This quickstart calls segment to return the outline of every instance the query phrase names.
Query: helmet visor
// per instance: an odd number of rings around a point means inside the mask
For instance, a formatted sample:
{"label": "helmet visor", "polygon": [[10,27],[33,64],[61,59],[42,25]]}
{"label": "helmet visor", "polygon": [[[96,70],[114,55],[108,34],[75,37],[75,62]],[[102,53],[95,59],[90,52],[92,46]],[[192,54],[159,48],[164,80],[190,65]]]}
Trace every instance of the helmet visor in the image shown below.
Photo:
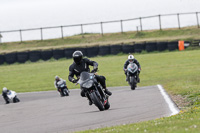
{"label": "helmet visor", "polygon": [[76,64],[80,64],[81,60],[82,60],[82,56],[80,57],[81,56],[77,57],[74,57],[74,61]]}

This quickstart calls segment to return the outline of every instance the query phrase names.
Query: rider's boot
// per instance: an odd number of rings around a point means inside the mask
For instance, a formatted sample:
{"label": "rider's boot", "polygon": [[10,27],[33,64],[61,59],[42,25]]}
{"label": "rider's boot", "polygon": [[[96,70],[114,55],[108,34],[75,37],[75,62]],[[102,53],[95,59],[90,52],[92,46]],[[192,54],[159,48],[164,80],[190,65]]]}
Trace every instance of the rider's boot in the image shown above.
{"label": "rider's boot", "polygon": [[10,103],[8,99],[9,98],[5,96],[3,97],[5,101],[5,104],[9,104]]}
{"label": "rider's boot", "polygon": [[104,91],[107,95],[111,96],[112,95],[112,91],[111,93],[107,88],[104,88],[105,91]]}
{"label": "rider's boot", "polygon": [[89,105],[92,105],[92,101],[88,99],[89,101]]}
{"label": "rider's boot", "polygon": [[8,104],[11,103],[7,100],[5,100],[6,103],[4,104]]}
{"label": "rider's boot", "polygon": [[128,81],[128,76],[126,76],[126,81]]}
{"label": "rider's boot", "polygon": [[137,77],[137,82],[140,83],[140,79],[138,74]]}

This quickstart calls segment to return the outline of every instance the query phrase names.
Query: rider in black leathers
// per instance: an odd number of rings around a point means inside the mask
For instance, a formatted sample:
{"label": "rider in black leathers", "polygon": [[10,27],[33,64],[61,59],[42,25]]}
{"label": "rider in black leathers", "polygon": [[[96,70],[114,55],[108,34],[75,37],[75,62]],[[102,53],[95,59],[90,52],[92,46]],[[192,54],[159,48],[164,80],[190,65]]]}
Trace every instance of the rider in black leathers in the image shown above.
{"label": "rider in black leathers", "polygon": [[[76,83],[78,80],[80,76],[81,72],[86,71],[86,72],[90,72],[90,70],[89,65],[93,66],[93,70],[97,71],[98,69],[98,63],[94,61],[92,61],[87,58],[83,58],[83,55],[81,51],[75,51],[72,56],[74,61],[73,64],[70,65],[69,70],[69,74],[68,78],[70,82]],[[109,95],[113,95],[112,94],[106,87],[106,83],[105,80],[106,80],[104,76],[96,75],[95,76],[95,77],[100,84],[101,84],[103,88],[105,93]],[[85,97],[85,93],[81,87],[81,96],[84,97]],[[89,100],[89,105],[92,105],[91,99],[86,95]],[[76,75],[77,79],[74,78],[74,75]]]}
{"label": "rider in black leathers", "polygon": [[126,77],[126,82],[128,80],[127,73],[127,66],[131,63],[135,63],[138,67],[138,73],[137,78],[137,82],[140,82],[139,73],[140,75],[141,68],[140,63],[135,59],[133,55],[129,55],[128,57],[128,61],[127,59],[126,62],[124,64],[123,70],[124,70]]}

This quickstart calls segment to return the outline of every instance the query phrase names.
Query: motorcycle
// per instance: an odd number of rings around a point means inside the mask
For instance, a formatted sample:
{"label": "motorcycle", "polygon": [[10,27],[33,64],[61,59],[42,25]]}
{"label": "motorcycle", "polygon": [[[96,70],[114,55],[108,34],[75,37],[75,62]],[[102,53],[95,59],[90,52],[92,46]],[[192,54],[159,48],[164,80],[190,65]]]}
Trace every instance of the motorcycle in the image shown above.
{"label": "motorcycle", "polygon": [[65,96],[69,96],[69,91],[67,87],[65,82],[62,80],[57,83],[58,85],[58,90],[60,94],[61,97]]}
{"label": "motorcycle", "polygon": [[128,82],[131,87],[132,90],[135,90],[136,86],[137,88],[138,78],[138,67],[135,63],[131,63],[127,66],[127,70]]}
{"label": "motorcycle", "polygon": [[93,104],[101,111],[108,110],[110,108],[110,104],[108,100],[108,98],[109,96],[105,94],[102,87],[97,81],[95,77],[95,76],[94,72],[88,73],[90,72],[82,72],[80,75],[80,77],[77,83],[78,84],[80,84],[80,86],[84,91],[86,96],[89,96]]}
{"label": "motorcycle", "polygon": [[17,97],[17,93],[14,91],[10,90],[7,94],[8,100],[11,104],[11,102],[14,103],[20,102],[19,98]]}

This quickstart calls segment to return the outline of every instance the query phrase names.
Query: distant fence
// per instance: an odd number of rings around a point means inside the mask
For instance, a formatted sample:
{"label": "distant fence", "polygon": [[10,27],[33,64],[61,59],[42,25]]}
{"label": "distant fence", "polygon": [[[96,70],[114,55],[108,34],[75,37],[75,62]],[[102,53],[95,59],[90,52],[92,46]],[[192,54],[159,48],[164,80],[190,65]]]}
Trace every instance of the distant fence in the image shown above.
{"label": "distant fence", "polygon": [[[57,38],[62,38],[62,39],[66,36],[67,36],[65,31],[63,29],[76,27],[76,30],[80,29],[74,33],[72,31],[75,29],[69,30],[67,30],[68,36],[71,32],[73,34],[70,35],[80,34],[84,37],[84,33],[92,33],[92,27],[91,29],[86,31],[84,28],[88,26],[97,26],[96,29],[96,33],[100,33],[103,37],[106,28],[104,27],[106,24],[113,23],[118,23],[119,29],[118,31],[122,33],[126,31],[124,28],[127,21],[131,23],[128,24],[131,25],[127,30],[131,31],[139,31],[148,30],[150,26],[153,29],[158,29],[162,30],[164,28],[177,28],[181,29],[181,27],[188,26],[192,26],[197,25],[197,28],[200,28],[199,21],[199,14],[200,12],[188,12],[190,13],[185,13],[167,14],[159,15],[143,17],[137,18],[120,20],[91,23],[82,24],[68,25],[61,26],[47,27],[38,28],[26,29],[15,30],[5,31],[0,31],[0,34],[2,34],[3,38],[8,38],[6,34],[9,33],[18,33],[18,41],[33,40],[45,40],[44,35],[45,37],[45,31],[51,29],[57,29],[57,31],[51,34],[55,33],[53,37],[48,38],[48,39]],[[28,36],[24,33],[28,31],[37,31],[38,36],[39,35],[40,36],[35,39],[36,38],[23,39],[27,37]],[[145,24],[143,24],[146,18],[147,20],[148,18],[148,22]],[[152,21],[151,26],[147,23],[151,21]],[[191,15],[185,18],[181,18],[187,15]],[[168,24],[163,24],[168,20]],[[134,24],[132,26],[131,24],[133,20]],[[184,21],[184,24],[182,24],[182,21]],[[169,23],[174,23],[172,27],[172,24]],[[192,21],[190,23],[189,20],[191,20]],[[175,23],[176,26],[174,26]],[[0,42],[4,42],[2,41],[0,41]],[[169,18],[172,17],[174,18]],[[147,26],[145,27],[146,24]]]}
{"label": "distant fence", "polygon": [[[171,51],[179,49],[178,48],[178,41],[173,41],[169,42],[144,42],[136,43],[132,42],[131,44],[118,44],[114,45],[96,46],[89,47],[73,48],[54,49],[44,50],[38,50],[30,51],[16,52],[1,54],[0,55],[0,65],[5,64],[3,63],[12,64],[16,62],[20,63],[24,63],[27,61],[35,62],[39,60],[43,60],[45,61],[50,59],[53,58],[57,60],[61,58],[72,58],[72,55],[75,50],[79,50],[82,51],[83,55],[89,57],[101,56],[108,55],[115,55],[119,53],[139,53],[143,51],[151,52],[156,51],[162,51],[167,50]],[[199,46],[200,40],[196,40],[196,42]],[[188,42],[186,43],[190,43],[192,42]]]}

